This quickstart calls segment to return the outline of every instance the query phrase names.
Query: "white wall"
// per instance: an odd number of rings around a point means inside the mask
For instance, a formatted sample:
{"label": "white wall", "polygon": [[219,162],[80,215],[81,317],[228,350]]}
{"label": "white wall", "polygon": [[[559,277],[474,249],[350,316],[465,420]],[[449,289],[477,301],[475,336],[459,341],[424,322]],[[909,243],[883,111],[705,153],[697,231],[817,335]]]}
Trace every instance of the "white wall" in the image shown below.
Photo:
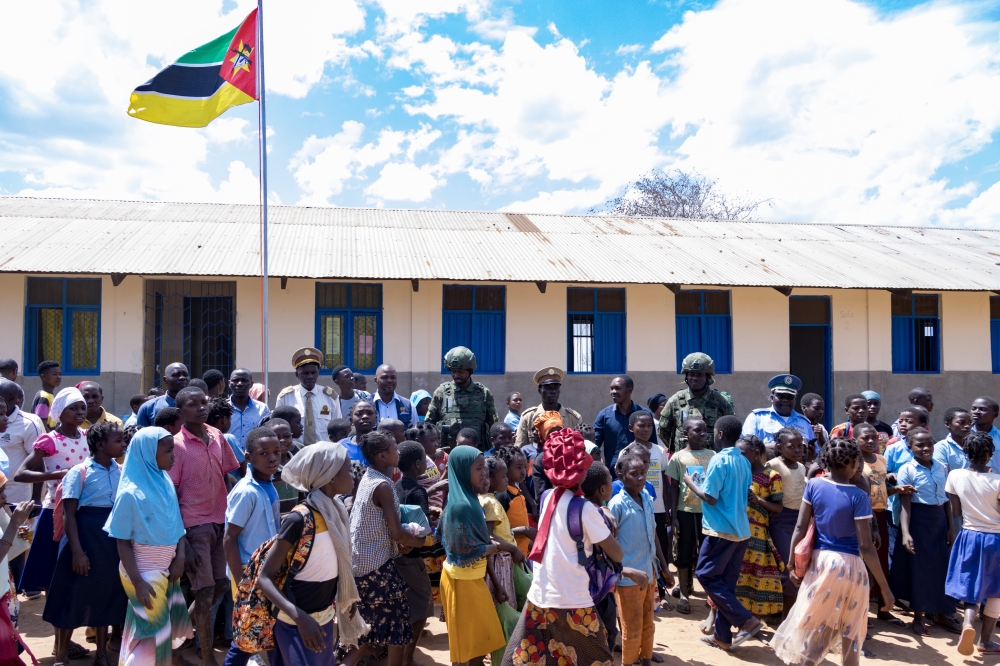
{"label": "white wall", "polygon": [[138,276],[127,276],[118,287],[114,287],[110,277],[106,276],[102,280],[101,360],[101,371],[140,373],[142,369],[144,336],[144,281]]}
{"label": "white wall", "polygon": [[508,372],[536,372],[549,364],[566,370],[567,355],[566,316],[566,289],[568,285],[564,283],[547,283],[546,293],[542,294],[534,283],[508,283],[507,288],[507,323],[506,368]]}
{"label": "white wall", "polygon": [[[0,274],[0,310],[3,314],[3,334],[0,338],[0,357],[15,359],[19,365],[23,364],[24,318],[24,310],[26,282],[24,274]],[[22,375],[26,368],[21,368]]]}
{"label": "white wall", "polygon": [[941,347],[943,371],[981,371],[991,369],[992,365],[989,302],[990,293],[981,292],[943,292],[941,296],[941,311],[942,333]]}
{"label": "white wall", "polygon": [[627,371],[650,371],[677,372],[674,296],[665,286],[658,284],[624,285],[627,290]]}
{"label": "white wall", "polygon": [[789,322],[787,297],[771,288],[732,288],[731,293],[731,308],[732,312],[734,371],[760,371],[789,372]]}

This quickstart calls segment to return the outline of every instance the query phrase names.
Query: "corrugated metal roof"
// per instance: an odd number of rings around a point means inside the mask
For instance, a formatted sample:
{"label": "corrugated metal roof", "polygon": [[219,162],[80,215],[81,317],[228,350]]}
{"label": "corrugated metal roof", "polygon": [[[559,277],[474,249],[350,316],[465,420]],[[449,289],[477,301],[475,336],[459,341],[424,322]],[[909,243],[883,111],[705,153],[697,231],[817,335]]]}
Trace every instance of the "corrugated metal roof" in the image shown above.
{"label": "corrugated metal roof", "polygon": [[[972,290],[1000,290],[1000,231],[938,228],[689,220],[591,215],[547,215],[457,211],[270,206],[270,274],[276,277],[311,278],[420,279],[594,283],[660,283],[751,286]],[[232,276],[259,276],[258,207],[235,205],[49,199],[0,197],[0,272]]]}

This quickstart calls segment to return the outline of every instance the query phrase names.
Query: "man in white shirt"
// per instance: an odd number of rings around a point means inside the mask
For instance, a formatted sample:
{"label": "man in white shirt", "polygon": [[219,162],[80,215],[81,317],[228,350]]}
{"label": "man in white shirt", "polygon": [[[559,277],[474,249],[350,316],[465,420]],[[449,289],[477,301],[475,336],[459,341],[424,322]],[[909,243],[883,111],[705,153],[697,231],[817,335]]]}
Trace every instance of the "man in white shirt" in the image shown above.
{"label": "man in white shirt", "polygon": [[6,404],[8,423],[6,431],[0,434],[0,447],[9,460],[9,469],[6,493],[8,503],[15,504],[32,498],[32,484],[13,482],[13,476],[32,451],[35,440],[46,431],[40,418],[33,414],[24,412],[18,408],[18,399],[22,396],[21,389],[16,383],[3,380],[0,384],[0,396]]}
{"label": "man in white shirt", "polygon": [[297,350],[293,355],[292,364],[300,384],[282,389],[277,398],[275,407],[286,406],[294,406],[302,415],[303,435],[295,441],[304,445],[308,445],[327,439],[327,426],[332,419],[342,418],[338,397],[334,389],[317,384],[323,354],[317,349],[308,347]]}

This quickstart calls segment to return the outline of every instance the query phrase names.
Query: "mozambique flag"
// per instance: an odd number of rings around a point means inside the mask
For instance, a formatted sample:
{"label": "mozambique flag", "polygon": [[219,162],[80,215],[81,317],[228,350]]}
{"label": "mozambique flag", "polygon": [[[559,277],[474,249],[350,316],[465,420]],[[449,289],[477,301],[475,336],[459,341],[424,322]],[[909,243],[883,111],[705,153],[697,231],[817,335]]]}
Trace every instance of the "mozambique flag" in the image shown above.
{"label": "mozambique flag", "polygon": [[257,66],[256,46],[258,41],[257,10],[255,8],[237,28],[187,53],[171,65],[137,88],[131,95],[128,111],[130,116],[151,122],[184,127],[204,127],[230,107],[257,100],[256,82]]}

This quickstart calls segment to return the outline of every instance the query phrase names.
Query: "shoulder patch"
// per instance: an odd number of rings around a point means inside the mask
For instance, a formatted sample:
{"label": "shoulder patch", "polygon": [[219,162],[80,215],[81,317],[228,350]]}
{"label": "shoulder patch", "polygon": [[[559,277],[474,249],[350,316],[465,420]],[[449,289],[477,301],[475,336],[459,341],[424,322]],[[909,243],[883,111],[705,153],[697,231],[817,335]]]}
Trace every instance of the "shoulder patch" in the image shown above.
{"label": "shoulder patch", "polygon": [[577,411],[572,409],[573,408],[564,408],[568,414],[572,415],[573,416],[578,419],[582,419],[582,415],[578,412]]}
{"label": "shoulder patch", "polygon": [[294,391],[295,385],[286,387],[280,391],[277,397],[279,399],[288,394]]}
{"label": "shoulder patch", "polygon": [[331,387],[325,387],[324,385],[323,389],[323,393],[324,393],[328,396],[332,397],[336,397],[336,395],[333,388]]}

